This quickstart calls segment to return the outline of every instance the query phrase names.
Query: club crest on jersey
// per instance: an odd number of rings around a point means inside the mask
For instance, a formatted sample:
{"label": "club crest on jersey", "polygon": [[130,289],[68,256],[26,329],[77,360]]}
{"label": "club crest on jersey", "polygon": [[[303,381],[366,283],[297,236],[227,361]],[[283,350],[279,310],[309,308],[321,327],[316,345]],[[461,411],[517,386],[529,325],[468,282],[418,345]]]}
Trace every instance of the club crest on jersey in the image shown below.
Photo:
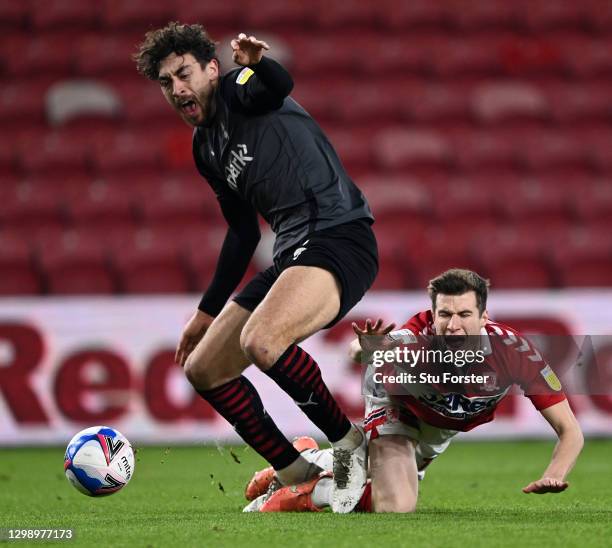
{"label": "club crest on jersey", "polygon": [[500,387],[497,383],[497,377],[496,373],[492,372],[487,372],[484,376],[486,380],[481,386],[481,390],[488,392],[494,392],[500,389]]}
{"label": "club crest on jersey", "polygon": [[254,157],[252,156],[248,156],[248,152],[246,144],[238,144],[236,148],[238,150],[231,150],[229,163],[226,167],[226,178],[229,185],[233,190],[237,190],[237,180],[247,164],[249,162],[253,161]]}
{"label": "club crest on jersey", "polygon": [[547,366],[540,370],[540,373],[550,388],[556,391],[560,391],[562,387],[559,379],[555,373],[548,364]]}

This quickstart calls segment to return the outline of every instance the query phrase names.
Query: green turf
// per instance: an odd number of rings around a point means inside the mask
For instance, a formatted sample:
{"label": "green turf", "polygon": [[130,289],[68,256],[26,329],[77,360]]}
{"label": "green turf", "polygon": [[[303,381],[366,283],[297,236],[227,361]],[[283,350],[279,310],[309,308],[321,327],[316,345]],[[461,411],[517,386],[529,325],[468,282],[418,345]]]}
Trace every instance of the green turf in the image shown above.
{"label": "green turf", "polygon": [[207,447],[169,448],[144,447],[138,451],[134,478],[124,491],[106,498],[94,499],[81,495],[66,480],[62,471],[63,449],[0,449],[0,527],[39,527],[74,528],[76,537],[70,546],[182,546],[231,547],[282,546],[457,546],[610,546],[612,529],[612,441],[588,441],[577,465],[570,478],[571,488],[563,494],[539,496],[522,494],[519,488],[538,477],[548,461],[553,444],[548,442],[456,443],[429,469],[427,479],[422,483],[418,511],[411,515],[334,515],[328,512],[316,514],[241,514],[243,486],[254,470],[264,463],[259,457],[241,447],[230,450]]}

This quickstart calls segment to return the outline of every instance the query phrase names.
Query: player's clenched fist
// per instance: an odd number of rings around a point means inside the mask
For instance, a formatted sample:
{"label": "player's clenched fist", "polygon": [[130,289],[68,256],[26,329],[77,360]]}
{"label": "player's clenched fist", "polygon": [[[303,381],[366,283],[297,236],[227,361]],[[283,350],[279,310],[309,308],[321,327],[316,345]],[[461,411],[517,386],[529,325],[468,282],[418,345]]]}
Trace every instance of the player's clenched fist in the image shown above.
{"label": "player's clenched fist", "polygon": [[199,310],[197,310],[184,327],[183,332],[175,353],[175,362],[181,366],[185,365],[186,360],[189,355],[195,348],[206,332],[215,318]]}
{"label": "player's clenched fist", "polygon": [[553,478],[545,477],[530,483],[530,484],[523,488],[523,493],[533,493],[537,494],[556,493],[564,491],[569,485],[566,481]]}
{"label": "player's clenched fist", "polygon": [[269,45],[264,41],[259,40],[252,36],[247,37],[243,32],[236,38],[231,41],[231,46],[233,53],[233,61],[241,66],[245,66],[255,64],[261,60],[264,50],[270,50]]}

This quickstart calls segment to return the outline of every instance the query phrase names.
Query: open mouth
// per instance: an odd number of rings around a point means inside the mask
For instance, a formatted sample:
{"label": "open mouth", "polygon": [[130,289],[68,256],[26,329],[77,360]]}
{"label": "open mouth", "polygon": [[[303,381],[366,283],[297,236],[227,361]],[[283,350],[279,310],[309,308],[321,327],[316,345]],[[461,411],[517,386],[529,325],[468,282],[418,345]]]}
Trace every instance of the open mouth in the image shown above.
{"label": "open mouth", "polygon": [[191,117],[195,116],[198,110],[198,106],[196,102],[192,99],[188,99],[180,102],[180,110],[187,115]]}

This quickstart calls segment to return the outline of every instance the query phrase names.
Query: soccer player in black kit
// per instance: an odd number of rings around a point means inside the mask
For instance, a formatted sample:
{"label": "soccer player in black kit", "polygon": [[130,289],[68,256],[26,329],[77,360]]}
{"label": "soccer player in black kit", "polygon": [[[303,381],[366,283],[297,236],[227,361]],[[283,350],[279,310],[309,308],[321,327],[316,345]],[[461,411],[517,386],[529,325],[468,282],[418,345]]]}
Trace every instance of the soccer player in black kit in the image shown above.
{"label": "soccer player in black kit", "polygon": [[[273,466],[277,474],[271,490],[283,484],[299,484],[322,471],[299,454],[267,414],[256,390],[241,373],[252,363],[276,382],[328,438],[334,448],[334,475],[333,510],[340,513],[350,512],[358,502],[366,482],[366,443],[361,427],[352,424],[327,389],[316,361],[297,344],[319,330],[335,325],[361,298],[374,281],[378,268],[377,246],[371,227],[373,218],[365,198],[346,173],[336,153],[319,126],[302,107],[289,97],[294,81],[280,64],[262,55],[269,45],[243,33],[230,42],[237,68],[221,77],[214,43],[200,25],[169,24],[164,28],[148,32],[135,57],[139,72],[159,84],[166,99],[186,123],[193,127],[193,153],[197,169],[213,188],[228,226],[213,280],[183,332],[175,358],[198,393],[235,428],[237,434]],[[260,238],[257,212],[269,223],[276,236],[273,266],[255,276],[231,301],[226,303],[243,276]]]}

